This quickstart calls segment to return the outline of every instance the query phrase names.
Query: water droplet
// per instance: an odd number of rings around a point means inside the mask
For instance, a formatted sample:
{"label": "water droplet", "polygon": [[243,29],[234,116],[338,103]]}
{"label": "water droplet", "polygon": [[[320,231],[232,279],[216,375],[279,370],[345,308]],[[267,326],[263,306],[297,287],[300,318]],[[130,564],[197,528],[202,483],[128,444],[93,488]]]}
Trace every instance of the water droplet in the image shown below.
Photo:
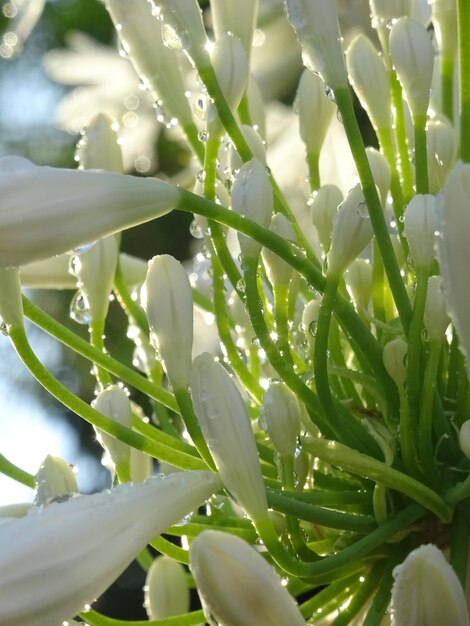
{"label": "water droplet", "polygon": [[162,38],[165,45],[169,48],[176,50],[183,50],[183,43],[181,38],[172,26],[167,23],[165,23],[162,28]]}
{"label": "water droplet", "polygon": [[9,327],[6,323],[2,322],[0,325],[0,332],[3,334],[1,335],[8,336],[9,334]]}
{"label": "water droplet", "polygon": [[90,324],[91,314],[89,303],[87,298],[84,292],[79,290],[75,295],[71,303],[70,308],[70,317],[76,322],[80,324],[86,325]]}
{"label": "water droplet", "polygon": [[238,292],[245,293],[246,288],[245,281],[242,279],[240,279],[237,283],[236,287]]}
{"label": "water droplet", "polygon": [[203,229],[202,228],[198,220],[196,219],[195,219],[191,222],[190,227],[190,232],[193,237],[197,239],[202,239],[204,235]]}
{"label": "water droplet", "polygon": [[203,143],[207,142],[208,138],[208,132],[205,130],[201,130],[198,134],[198,136],[199,140]]}
{"label": "water droplet", "polygon": [[203,184],[206,178],[206,173],[204,169],[200,169],[196,175],[197,181]]}

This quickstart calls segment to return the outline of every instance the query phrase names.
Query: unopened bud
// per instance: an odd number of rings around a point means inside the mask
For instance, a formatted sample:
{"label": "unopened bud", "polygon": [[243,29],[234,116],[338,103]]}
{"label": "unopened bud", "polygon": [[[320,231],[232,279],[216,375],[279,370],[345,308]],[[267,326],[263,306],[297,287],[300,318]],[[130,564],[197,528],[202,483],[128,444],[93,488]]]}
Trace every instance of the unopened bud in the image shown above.
{"label": "unopened bud", "polygon": [[427,268],[429,269],[434,259],[435,253],[436,232],[438,228],[438,221],[435,196],[418,194],[411,199],[406,209],[404,219],[404,229],[408,242],[411,256],[417,268]]}
{"label": "unopened bud", "polygon": [[145,587],[145,596],[144,605],[150,620],[163,620],[177,615],[181,615],[189,611],[190,603],[190,594],[186,572],[182,564],[166,556],[158,556],[152,563],[147,573]]}
{"label": "unopened bud", "polygon": [[[128,428],[132,428],[132,413],[130,401],[125,390],[117,385],[112,385],[100,392],[92,404],[93,408],[114,421]],[[98,439],[108,454],[117,470],[121,467],[129,467],[130,457],[130,449],[129,445],[103,431],[96,429]]]}
{"label": "unopened bud", "polygon": [[436,118],[428,122],[427,127],[427,159],[429,183],[429,192],[435,194],[440,191],[446,180],[449,172],[454,163],[456,152],[456,140],[455,131],[451,123],[444,118]]}
{"label": "unopened bud", "polygon": [[334,185],[323,185],[315,194],[311,206],[311,219],[317,231],[319,239],[325,254],[329,251],[331,244],[331,239],[333,227],[333,221],[339,207],[343,200],[343,196],[339,188]]}
{"label": "unopened bud", "polygon": [[[265,143],[257,131],[252,126],[240,125],[240,130],[242,133],[244,138],[247,143],[254,158],[258,159],[262,164],[266,166],[266,150]],[[235,148],[231,143],[229,147],[228,164],[232,172],[239,170],[243,166],[243,162]]]}
{"label": "unopened bud", "polygon": [[403,389],[406,378],[406,360],[408,348],[407,343],[402,338],[398,337],[385,344],[383,351],[383,359],[384,367],[399,389]]}
{"label": "unopened bud", "polygon": [[306,69],[303,73],[300,80],[297,92],[295,104],[299,119],[299,127],[300,135],[306,147],[307,155],[314,155],[318,157],[324,142],[326,134],[333,116],[336,110],[336,106],[328,97],[325,92],[325,85],[322,79],[317,75],[313,74],[310,70]]}
{"label": "unopened bud", "polygon": [[300,408],[297,400],[294,394],[282,383],[272,383],[263,395],[263,401],[262,412],[260,420],[260,427],[266,430],[273,446],[280,455],[289,455],[293,456],[297,445],[297,440],[300,430]]}
{"label": "unopened bud", "polygon": [[390,167],[384,155],[374,148],[368,147],[366,150],[368,160],[375,183],[378,189],[381,201],[382,207],[385,208],[391,181],[391,174]]}
{"label": "unopened bud", "polygon": [[102,169],[119,173],[123,173],[122,153],[116,129],[116,121],[106,114],[100,113],[90,122],[82,132],[82,136],[77,145],[76,153],[75,157],[79,164],[81,169]]}
{"label": "unopened bud", "polygon": [[44,460],[35,476],[35,480],[36,496],[34,502],[37,505],[46,505],[54,500],[63,498],[78,492],[78,487],[75,473],[72,467],[65,461],[59,457],[48,455]]}
{"label": "unopened bud", "polygon": [[373,284],[372,283],[372,265],[365,259],[357,258],[352,262],[345,275],[345,280],[348,288],[359,311],[367,311],[372,295]]}
{"label": "unopened bud", "polygon": [[[267,248],[263,248],[262,256],[266,266],[267,275],[273,285],[277,285],[288,286],[293,270],[289,264],[272,251]],[[291,224],[283,214],[278,213],[272,217],[270,230],[274,233],[281,237],[286,241],[295,241],[295,234]]]}
{"label": "unopened bud", "polygon": [[429,278],[424,313],[424,324],[427,332],[430,339],[442,340],[445,332],[450,322],[444,297],[442,290],[442,280],[440,276],[433,276]]}
{"label": "unopened bud", "polygon": [[226,33],[230,32],[234,34],[241,42],[247,55],[249,55],[251,50],[253,35],[256,25],[258,10],[258,0],[238,0],[235,2],[232,0],[212,0],[211,7],[212,20],[216,41]]}

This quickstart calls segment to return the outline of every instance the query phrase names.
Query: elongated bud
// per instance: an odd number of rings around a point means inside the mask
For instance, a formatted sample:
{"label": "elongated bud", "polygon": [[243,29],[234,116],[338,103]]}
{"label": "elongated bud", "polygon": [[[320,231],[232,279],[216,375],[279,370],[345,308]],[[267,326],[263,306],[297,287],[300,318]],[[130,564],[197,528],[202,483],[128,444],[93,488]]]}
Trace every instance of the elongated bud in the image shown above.
{"label": "elongated bud", "polygon": [[333,222],[333,229],[330,249],[328,253],[328,273],[339,276],[359,254],[369,242],[373,235],[373,231],[361,186],[357,184],[349,193],[347,197],[338,209]]}
{"label": "elongated bud", "polygon": [[201,10],[196,0],[153,0],[157,10],[157,14],[163,21],[163,34],[164,40],[168,46],[178,49],[183,49],[187,55],[197,68],[209,67],[210,63],[207,47],[207,37],[203,22]]}
{"label": "elongated bud", "polygon": [[[268,175],[263,164],[256,159],[252,159],[243,165],[236,177],[232,189],[232,209],[241,215],[250,219],[267,228],[271,219],[273,203],[273,194]],[[262,247],[259,243],[244,235],[239,234],[238,238],[242,254],[247,257],[257,257]]]}
{"label": "elongated bud", "polygon": [[454,163],[456,154],[456,140],[455,131],[451,123],[444,118],[429,120],[427,127],[427,161],[430,193],[434,194],[440,191],[446,180],[449,172]]}
{"label": "elongated bud", "polygon": [[2,190],[0,201],[0,266],[12,267],[47,258],[73,249],[129,227],[140,224],[165,214],[175,207],[179,199],[179,191],[167,183],[153,178],[140,178],[102,171],[75,170],[38,166],[21,157],[2,157],[0,161],[0,186]]}
{"label": "elongated bud", "polygon": [[22,298],[20,284],[20,276],[18,268],[0,267],[0,322],[2,330],[6,332],[14,328],[22,328],[24,324]]}
{"label": "elongated bud", "polygon": [[[100,392],[92,404],[95,409],[120,424],[128,428],[132,428],[132,412],[129,399],[124,389],[116,385],[112,385]],[[129,466],[130,460],[130,449],[129,445],[96,428],[98,439],[111,458],[112,462],[118,471],[122,468]]]}
{"label": "elongated bud", "polygon": [[313,349],[315,340],[316,330],[319,314],[320,304],[320,300],[313,299],[305,305],[302,315],[302,319],[301,328],[306,336],[310,348]]}
{"label": "elongated bud", "polygon": [[385,63],[368,37],[361,34],[352,41],[346,52],[346,59],[349,77],[356,93],[362,105],[367,112],[375,130],[391,127],[391,99],[388,73]]}
{"label": "elongated bud", "polygon": [[421,546],[410,553],[402,564],[394,569],[393,574],[395,579],[392,589],[392,607],[393,623],[397,626],[408,624],[415,626],[440,626],[447,623],[457,626],[468,626],[469,622],[464,592],[455,572],[446,560],[440,550],[431,544]]}
{"label": "elongated bud", "polygon": [[277,452],[281,455],[294,455],[297,444],[297,440],[300,430],[300,408],[297,400],[294,394],[282,383],[271,383],[267,390],[263,395],[263,401],[262,412],[260,420],[260,427],[267,431],[272,444]]}
{"label": "elongated bud", "polygon": [[35,476],[36,493],[35,502],[36,505],[45,505],[55,500],[78,492],[78,487],[74,469],[60,457],[48,455],[44,460]]}
{"label": "elongated bud", "polygon": [[343,200],[343,196],[339,188],[334,185],[324,185],[315,193],[311,205],[311,219],[317,231],[321,245],[325,254],[329,251],[331,244],[331,239],[333,228],[333,220]]}
{"label": "elongated bud", "polygon": [[436,232],[438,228],[438,221],[435,197],[431,195],[416,194],[407,206],[404,218],[404,229],[408,242],[412,258],[417,268],[430,268],[435,254]]}
{"label": "elongated bud", "polygon": [[391,174],[390,167],[384,155],[374,148],[368,147],[366,150],[367,157],[376,186],[378,189],[381,201],[382,208],[386,208],[386,203],[391,181]]}
{"label": "elongated bud", "polygon": [[424,324],[430,340],[443,340],[445,332],[450,322],[442,287],[442,280],[440,276],[433,276],[429,278],[424,313]]}
{"label": "elongated bud", "polygon": [[284,0],[288,19],[295,31],[301,45],[304,63],[311,71],[319,73],[326,84],[334,90],[338,88],[347,87],[348,83],[342,47],[342,38],[340,33],[336,6],[336,2],[329,0]]}
{"label": "elongated bud", "polygon": [[459,432],[459,445],[461,450],[467,459],[470,459],[470,420],[466,420],[462,425]]}
{"label": "elongated bud", "polygon": [[299,127],[300,135],[306,147],[307,155],[319,155],[325,139],[332,117],[336,110],[336,106],[328,97],[325,92],[325,85],[323,81],[319,76],[314,74],[310,70],[305,69],[300,79],[296,97],[295,107],[299,117]]}
{"label": "elongated bud", "polygon": [[454,60],[457,52],[458,41],[457,24],[457,2],[454,0],[430,0],[432,11],[432,19],[440,56],[445,60]]}
{"label": "elongated bud", "polygon": [[145,587],[145,596],[144,605],[150,620],[161,620],[188,612],[190,605],[190,593],[188,584],[186,571],[182,565],[173,559],[166,556],[160,556],[155,558],[147,573]]}
{"label": "elongated bud", "polygon": [[398,18],[411,15],[412,5],[412,0],[369,0],[371,11],[372,25],[377,31],[381,45],[386,57],[388,56],[390,27]]}
{"label": "elongated bud", "polygon": [[178,261],[169,255],[159,255],[150,260],[147,276],[142,291],[141,300],[148,319],[153,341],[162,360],[167,375],[174,389],[185,389],[189,383],[191,368],[193,333],[193,306],[191,286],[186,271]]}
{"label": "elongated bud", "polygon": [[153,466],[153,459],[147,454],[135,448],[130,448],[130,480],[135,483],[143,482],[149,478],[152,474]]}
{"label": "elongated bud", "polygon": [[[266,248],[263,248],[262,254],[268,276],[273,285],[277,285],[288,286],[292,274],[292,267],[272,251]],[[272,217],[270,230],[287,241],[295,241],[295,233],[288,219],[282,213],[278,213]]]}
{"label": "elongated bud", "polygon": [[467,360],[467,370],[470,366],[468,360],[470,356],[470,326],[467,322],[470,318],[470,285],[466,272],[462,270],[464,261],[468,255],[468,247],[470,239],[470,214],[468,210],[470,203],[470,165],[458,163],[452,170],[443,189],[442,202],[439,207],[440,211],[439,238],[439,253],[441,273],[448,311],[458,334],[460,348]]}
{"label": "elongated bud", "polygon": [[251,51],[253,35],[256,25],[258,10],[258,0],[212,0],[210,4],[214,31],[216,41],[224,34],[230,32],[240,39],[246,53],[249,57]]}
{"label": "elongated bud", "polygon": [[227,626],[245,626],[249,625],[264,626],[305,626],[305,622],[295,602],[283,585],[280,577],[256,550],[239,537],[219,531],[205,530],[193,541],[190,551],[190,565],[204,609],[208,615],[214,616],[218,622]]}
{"label": "elongated bud", "polygon": [[405,93],[412,116],[426,116],[429,103],[434,61],[434,49],[429,35],[425,27],[415,19],[408,17],[402,17],[394,24],[390,33],[390,54],[399,79]]}
{"label": "elongated bud", "polygon": [[[178,62],[177,54],[164,43],[165,27],[162,21],[157,19],[156,12],[151,3],[143,0],[106,0],[105,4],[115,26],[120,42],[142,81],[149,89],[154,99],[159,102],[168,117],[177,119],[182,126],[192,123],[192,116]],[[168,32],[168,45],[171,39]]]}
{"label": "elongated bud", "polygon": [[[260,161],[266,167],[266,150],[265,143],[258,132],[256,131],[254,127],[245,125],[240,125],[240,129],[247,143],[254,158]],[[229,149],[228,161],[229,167],[233,172],[238,170],[243,166],[243,162],[232,143],[230,144]]]}
{"label": "elongated bud", "polygon": [[249,106],[250,118],[254,127],[262,138],[264,141],[266,138],[266,114],[262,92],[258,83],[253,76],[249,76],[248,82],[247,93],[248,102]]}
{"label": "elongated bud", "polygon": [[254,520],[264,519],[267,515],[267,501],[253,431],[245,404],[234,382],[224,368],[207,352],[194,359],[191,381],[191,393],[196,413],[205,439],[217,467],[223,484],[249,516]]}
{"label": "elongated bud", "polygon": [[372,281],[372,265],[365,259],[358,258],[352,262],[345,275],[346,284],[359,311],[367,311],[372,295],[373,284]]}
{"label": "elongated bud", "polygon": [[108,115],[100,113],[90,122],[82,132],[81,137],[77,145],[75,156],[76,160],[79,164],[80,169],[102,169],[118,173],[123,173],[124,169],[122,159],[122,154],[118,136],[116,130],[116,121]]}
{"label": "elongated bud", "polygon": [[398,337],[385,344],[383,351],[383,359],[384,367],[399,389],[403,389],[406,378],[406,362],[405,364],[408,348],[407,343],[402,338]]}

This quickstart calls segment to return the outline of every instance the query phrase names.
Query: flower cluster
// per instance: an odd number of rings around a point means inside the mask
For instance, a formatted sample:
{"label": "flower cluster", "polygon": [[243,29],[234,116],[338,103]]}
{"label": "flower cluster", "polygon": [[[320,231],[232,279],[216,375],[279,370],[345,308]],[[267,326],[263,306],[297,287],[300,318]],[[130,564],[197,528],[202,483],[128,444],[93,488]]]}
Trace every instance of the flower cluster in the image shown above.
{"label": "flower cluster", "polygon": [[[104,0],[128,65],[158,107],[158,116],[190,154],[184,185],[125,174],[116,122],[105,109],[86,124],[77,149],[78,170],[40,167],[16,155],[0,158],[0,314],[3,330],[36,380],[67,407],[94,426],[113,480],[112,490],[91,496],[78,495],[74,477],[64,460],[48,457],[34,478],[0,456],[0,471],[36,489],[34,505],[0,508],[0,623],[4,626],[58,626],[79,616],[92,626],[112,623],[89,606],[136,556],[147,573],[145,605],[151,623],[281,626],[309,624],[469,625],[466,590],[470,521],[470,288],[464,265],[470,238],[470,9],[464,0],[361,0],[372,21],[348,27],[348,3],[331,0],[212,0],[203,12],[196,0]],[[190,212],[197,252],[187,267],[170,255],[157,255],[146,264],[120,252],[119,232],[174,210]],[[49,373],[29,345],[24,317],[91,362],[98,392],[89,405]],[[74,290],[73,319],[89,326],[89,342],[60,324],[21,294],[21,286]],[[113,292],[128,318],[128,335],[136,345],[133,364],[110,357],[105,333],[109,299]],[[292,108],[271,100],[286,87],[282,69],[293,48],[299,81]],[[373,145],[366,147],[357,118],[359,103],[371,121]],[[196,587],[202,609],[190,610],[190,587]],[[134,399],[135,390],[146,396],[147,416]],[[275,27],[278,45],[259,43]],[[271,88],[263,83],[269,68]]]}

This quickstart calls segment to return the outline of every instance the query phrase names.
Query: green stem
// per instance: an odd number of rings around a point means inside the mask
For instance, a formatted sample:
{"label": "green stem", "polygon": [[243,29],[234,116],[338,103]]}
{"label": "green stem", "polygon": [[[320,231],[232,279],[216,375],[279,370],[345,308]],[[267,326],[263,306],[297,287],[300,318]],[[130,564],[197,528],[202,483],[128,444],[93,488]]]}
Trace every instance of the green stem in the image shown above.
{"label": "green stem", "polygon": [[[290,514],[287,511],[286,520],[289,537],[289,539],[295,552],[299,558],[308,553],[302,533],[300,529],[300,521],[299,516]],[[292,454],[284,454],[279,456],[279,462],[280,474],[283,490],[288,491],[295,491],[294,474],[294,459]],[[268,500],[269,507],[271,505]]]}
{"label": "green stem", "polygon": [[414,438],[414,431],[410,411],[409,402],[404,389],[401,394],[401,405],[399,431],[399,439],[401,455],[404,465],[408,473],[416,478],[421,476],[421,473],[417,463],[417,453]]}
{"label": "green stem", "polygon": [[464,163],[470,162],[470,5],[467,0],[458,0],[457,4],[458,24],[458,41],[460,97],[459,101],[460,115],[460,156]]}
{"label": "green stem", "polygon": [[441,58],[440,64],[441,70],[441,82],[442,112],[452,124],[453,121],[454,113],[454,99],[453,95],[455,62],[453,58]]}
{"label": "green stem", "polygon": [[370,479],[406,495],[431,511],[446,523],[452,519],[452,511],[443,499],[434,491],[420,482],[382,462],[360,453],[339,443],[320,439],[309,439],[303,441],[303,448],[323,461],[350,473],[361,476],[366,476]]}
{"label": "green stem", "polygon": [[[90,334],[90,342],[92,346],[101,352],[105,353],[104,336],[105,321],[101,320],[91,319],[89,330]],[[106,369],[95,365],[94,372],[98,383],[102,389],[103,389],[112,384],[112,379],[109,373]]]}
{"label": "green stem", "polygon": [[150,545],[154,548],[160,553],[173,559],[185,565],[189,565],[189,552],[169,541],[162,536],[159,536],[150,542]]}
{"label": "green stem", "polygon": [[404,227],[402,219],[404,211],[404,202],[402,189],[400,183],[400,179],[397,166],[395,151],[393,144],[393,135],[392,128],[378,129],[377,133],[380,145],[391,171],[391,180],[390,189],[392,197],[394,214],[397,230],[399,234],[401,243],[404,248],[405,258],[407,257],[408,251],[407,241],[403,236]]}
{"label": "green stem", "polygon": [[421,404],[419,413],[418,444],[420,462],[425,473],[429,478],[434,485],[439,476],[439,472],[435,457],[433,442],[433,410],[436,380],[439,367],[440,356],[442,351],[442,343],[441,339],[431,339],[429,343],[429,351],[424,374],[424,378],[421,396]]}
{"label": "green stem", "polygon": [[205,616],[203,611],[201,610],[160,620],[148,621],[149,620],[125,621],[107,617],[98,613],[92,609],[80,614],[81,619],[82,619],[91,626],[196,626],[205,622]]}
{"label": "green stem", "polygon": [[357,169],[373,229],[396,306],[404,329],[407,335],[411,316],[411,307],[406,290],[394,252],[381,204],[369,164],[359,126],[355,114],[352,102],[351,94],[348,88],[340,88],[335,91],[335,98],[344,126]]}
{"label": "green stem", "polygon": [[317,191],[320,187],[321,183],[320,179],[319,164],[319,153],[307,153],[307,162],[309,174],[310,191],[313,192]]}
{"label": "green stem", "polygon": [[24,485],[33,489],[35,488],[35,480],[34,476],[23,470],[14,464],[10,461],[2,454],[0,454],[0,473],[5,475],[18,482]]}
{"label": "green stem", "polygon": [[23,305],[25,316],[37,326],[77,353],[105,369],[131,386],[172,410],[178,412],[178,407],[172,393],[153,384],[144,377],[111,357],[101,352],[71,331],[60,324],[23,296]]}
{"label": "green stem", "polygon": [[340,612],[336,619],[331,622],[331,626],[348,626],[356,616],[365,604],[380,582],[383,571],[383,562],[381,561],[375,563],[369,572],[364,577],[364,578],[358,587],[347,607]]}
{"label": "green stem", "polygon": [[212,458],[195,414],[191,396],[187,389],[182,388],[174,390],[175,398],[178,404],[184,423],[191,438],[196,448],[209,469],[215,470],[215,465]]}
{"label": "green stem", "polygon": [[332,604],[334,605],[334,611],[344,601],[349,597],[358,580],[358,574],[356,573],[351,576],[342,580],[338,580],[321,590],[312,597],[300,605],[300,611],[305,618],[321,619],[328,615],[329,612],[327,607]]}
{"label": "green stem", "polygon": [[416,189],[416,194],[425,194],[429,193],[428,169],[427,164],[427,150],[426,129],[427,115],[417,115],[413,118],[415,142],[415,167]]}
{"label": "green stem", "polygon": [[393,581],[392,571],[401,559],[401,551],[398,551],[398,554],[389,559],[384,567],[381,579],[376,593],[364,621],[362,626],[380,626],[390,603],[391,592]]}
{"label": "green stem", "polygon": [[199,139],[199,135],[197,127],[194,123],[190,123],[183,127],[183,131],[186,137],[188,144],[200,163],[204,163],[204,147]]}
{"label": "green stem", "polygon": [[133,299],[126,285],[120,264],[118,262],[114,278],[114,291],[121,306],[126,313],[147,337],[149,333],[149,328],[147,318],[144,311],[137,301]]}
{"label": "green stem", "polygon": [[289,331],[288,308],[288,285],[278,285],[274,285],[274,312],[277,338],[277,342],[282,356],[291,364],[293,364],[289,343]]}
{"label": "green stem", "polygon": [[468,560],[469,534],[470,530],[468,517],[464,512],[457,508],[452,521],[450,536],[450,562],[461,583],[464,593],[466,589],[466,584]]}
{"label": "green stem", "polygon": [[413,179],[409,154],[404,113],[404,106],[401,85],[394,70],[390,70],[390,79],[392,99],[392,103],[395,113],[395,134],[398,153],[398,165],[401,176],[402,186],[405,206],[409,202],[413,195]]}

